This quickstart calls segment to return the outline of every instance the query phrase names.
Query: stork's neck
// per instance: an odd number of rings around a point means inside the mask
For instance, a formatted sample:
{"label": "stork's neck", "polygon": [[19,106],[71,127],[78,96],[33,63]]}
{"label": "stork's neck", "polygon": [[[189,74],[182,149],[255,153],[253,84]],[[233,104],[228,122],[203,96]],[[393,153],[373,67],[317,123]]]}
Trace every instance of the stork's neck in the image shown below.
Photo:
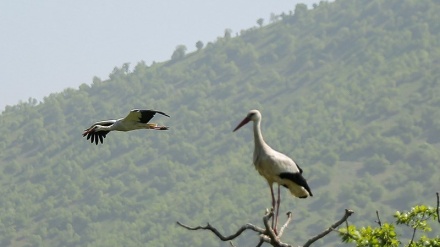
{"label": "stork's neck", "polygon": [[261,132],[261,128],[260,125],[261,121],[255,121],[253,125],[254,131],[254,139],[255,149],[264,149],[268,146],[267,145],[264,140]]}

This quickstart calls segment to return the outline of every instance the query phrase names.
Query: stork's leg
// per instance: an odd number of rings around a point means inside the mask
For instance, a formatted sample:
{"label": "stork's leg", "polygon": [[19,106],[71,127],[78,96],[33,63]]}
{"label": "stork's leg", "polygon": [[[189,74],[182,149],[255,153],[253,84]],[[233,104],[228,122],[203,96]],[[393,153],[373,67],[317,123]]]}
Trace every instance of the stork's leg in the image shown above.
{"label": "stork's leg", "polygon": [[[276,204],[275,197],[274,195],[273,188],[272,184],[269,183],[270,191],[271,191],[272,201],[272,208],[275,212],[276,208],[276,206],[275,208]],[[277,234],[276,231],[274,223],[274,217],[272,217],[272,229],[274,229],[275,234]]]}
{"label": "stork's leg", "polygon": [[147,129],[160,130],[168,130],[169,128],[170,127],[164,126],[160,126],[155,123],[147,123],[146,127]]}
{"label": "stork's leg", "polygon": [[274,211],[275,209],[275,198],[272,186],[272,184],[269,184],[270,189],[271,193],[272,201],[272,207]]}
{"label": "stork's leg", "polygon": [[277,225],[279,212],[280,202],[281,202],[280,195],[280,186],[278,183],[278,195],[277,204],[275,218],[275,222],[274,231],[277,235]]}

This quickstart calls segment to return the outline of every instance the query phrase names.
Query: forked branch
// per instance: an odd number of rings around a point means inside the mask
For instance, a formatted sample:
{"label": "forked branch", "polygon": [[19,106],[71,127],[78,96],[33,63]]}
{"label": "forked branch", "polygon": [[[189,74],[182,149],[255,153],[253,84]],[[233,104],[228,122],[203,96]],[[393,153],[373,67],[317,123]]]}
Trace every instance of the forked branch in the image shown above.
{"label": "forked branch", "polygon": [[209,230],[213,232],[220,240],[225,241],[233,240],[246,230],[252,230],[261,234],[265,234],[263,229],[253,225],[249,223],[244,225],[235,233],[229,236],[224,236],[214,227],[212,227],[208,222],[207,225],[203,227],[204,226],[191,227],[181,223],[177,220],[177,224],[189,230]]}
{"label": "forked branch", "polygon": [[333,224],[328,228],[319,234],[314,237],[313,237],[306,242],[303,247],[307,247],[311,245],[314,242],[322,238],[332,231],[336,229],[344,222],[346,222],[349,216],[350,217],[354,212],[354,211],[347,209],[345,209],[345,213],[343,217],[338,221]]}
{"label": "forked branch", "polygon": [[224,241],[228,241],[232,240],[236,238],[240,235],[246,230],[251,230],[260,234],[260,240],[259,247],[263,242],[269,243],[276,247],[293,247],[289,245],[281,242],[280,243],[279,237],[281,236],[282,232],[287,226],[291,220],[291,215],[290,211],[287,215],[288,217],[286,222],[283,226],[279,236],[276,236],[273,230],[270,226],[269,221],[273,215],[273,211],[267,211],[263,218],[263,222],[266,229],[261,228],[249,223],[244,225],[235,233],[228,236],[225,236],[219,232],[216,228],[210,225],[208,222],[206,226],[191,227],[177,221],[177,224],[189,230],[209,230],[215,234],[220,240]]}
{"label": "forked branch", "polygon": [[[236,238],[241,235],[244,231],[249,230],[259,233],[260,240],[256,247],[260,247],[264,243],[268,243],[275,247],[294,247],[286,243],[281,242],[280,238],[287,227],[291,221],[292,217],[292,213],[290,212],[287,213],[287,219],[285,223],[280,230],[279,235],[276,235],[274,231],[271,227],[269,223],[270,218],[274,216],[273,211],[267,211],[263,218],[265,229],[261,228],[249,223],[244,225],[236,232],[228,236],[225,236],[219,232],[216,228],[210,225],[208,222],[206,226],[201,226],[191,227],[181,223],[177,222],[178,225],[186,229],[191,230],[209,230],[215,234],[220,240],[225,241],[230,241]],[[343,217],[338,221],[333,224],[328,228],[319,234],[311,238],[305,243],[303,247],[308,247],[316,241],[322,238],[332,231],[338,227],[344,222],[354,213],[352,210],[346,209]],[[234,246],[231,241],[231,246]]]}
{"label": "forked branch", "polygon": [[377,218],[376,224],[377,222],[379,226],[382,227],[382,223],[380,219],[378,210],[376,210],[376,214]]}

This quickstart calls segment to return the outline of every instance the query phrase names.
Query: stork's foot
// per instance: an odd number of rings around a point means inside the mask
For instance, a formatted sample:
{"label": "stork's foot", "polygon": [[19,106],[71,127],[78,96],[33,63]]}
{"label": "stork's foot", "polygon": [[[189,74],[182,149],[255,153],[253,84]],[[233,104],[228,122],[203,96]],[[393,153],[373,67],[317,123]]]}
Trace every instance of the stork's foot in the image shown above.
{"label": "stork's foot", "polygon": [[167,126],[160,126],[155,123],[148,123],[147,125],[148,127],[146,128],[157,130],[167,130],[170,128]]}

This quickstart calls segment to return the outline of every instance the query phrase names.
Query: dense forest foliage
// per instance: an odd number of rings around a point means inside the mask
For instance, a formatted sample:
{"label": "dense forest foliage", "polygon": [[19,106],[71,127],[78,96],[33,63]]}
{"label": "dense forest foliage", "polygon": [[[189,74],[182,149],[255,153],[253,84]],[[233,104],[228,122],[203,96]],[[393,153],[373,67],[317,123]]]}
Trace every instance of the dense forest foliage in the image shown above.
{"label": "dense forest foliage", "polygon": [[[253,137],[249,126],[235,133],[231,131],[250,109],[259,109],[262,113],[262,132],[269,145],[295,159],[301,166],[314,194],[312,198],[301,200],[291,197],[285,189],[282,194],[281,212],[293,211],[293,220],[283,237],[286,243],[300,244],[332,223],[348,208],[356,212],[349,220],[357,225],[371,225],[376,218],[375,209],[385,217],[399,210],[407,210],[414,204],[434,204],[435,192],[440,190],[440,17],[440,4],[433,0],[337,0],[331,3],[322,1],[309,9],[302,3],[279,15],[272,15],[267,24],[259,19],[258,26],[242,31],[236,35],[229,30],[215,41],[205,45],[195,37],[196,51],[188,53],[185,46],[177,46],[169,61],[147,65],[143,61],[133,66],[126,64],[115,68],[106,80],[94,78],[93,83],[49,95],[42,102],[32,99],[13,106],[7,106],[0,116],[0,246],[126,246],[227,246],[210,234],[189,232],[175,225],[176,220],[195,226],[209,221],[224,233],[233,232],[245,223],[261,224],[261,217],[271,203],[269,188],[252,166]],[[132,108],[156,109],[168,113],[172,118],[156,117],[154,121],[171,127],[170,131],[142,131],[108,134],[103,145],[94,146],[80,136],[82,131],[95,121],[125,116]],[[339,237],[335,234],[315,244],[321,246],[341,246]],[[257,243],[253,235],[246,235],[236,242],[237,246],[251,246]],[[435,234],[439,227],[433,226]]]}

